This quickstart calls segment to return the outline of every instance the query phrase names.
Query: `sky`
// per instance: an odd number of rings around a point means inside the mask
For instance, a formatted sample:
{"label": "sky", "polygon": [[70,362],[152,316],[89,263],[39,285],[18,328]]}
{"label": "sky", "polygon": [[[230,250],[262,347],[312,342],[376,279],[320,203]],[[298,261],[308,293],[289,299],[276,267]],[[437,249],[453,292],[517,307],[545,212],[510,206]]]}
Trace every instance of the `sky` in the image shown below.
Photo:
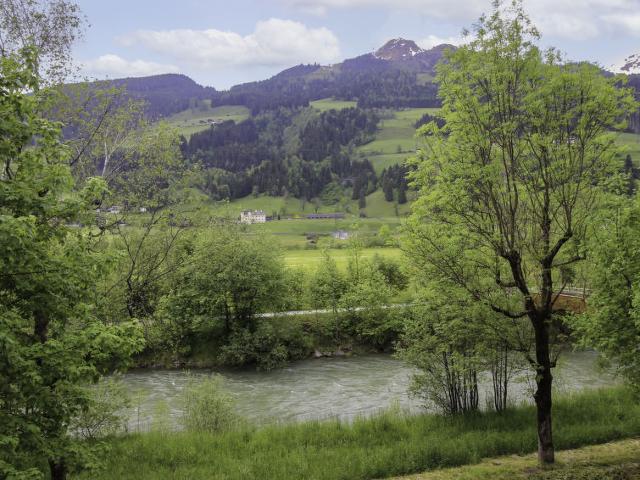
{"label": "sky", "polygon": [[[75,58],[85,74],[93,78],[115,78],[173,72],[186,74],[202,85],[225,89],[236,84],[267,78],[286,68],[302,63],[332,64],[376,49],[390,39],[400,37],[413,40],[425,49],[440,43],[457,44],[464,41],[461,32],[472,26],[482,13],[490,13],[492,0],[170,0],[77,0],[89,23],[83,39],[75,46]],[[611,69],[621,66],[625,58],[640,51],[640,0],[524,0],[525,8],[542,34],[541,45],[557,47],[569,60],[589,60]]]}

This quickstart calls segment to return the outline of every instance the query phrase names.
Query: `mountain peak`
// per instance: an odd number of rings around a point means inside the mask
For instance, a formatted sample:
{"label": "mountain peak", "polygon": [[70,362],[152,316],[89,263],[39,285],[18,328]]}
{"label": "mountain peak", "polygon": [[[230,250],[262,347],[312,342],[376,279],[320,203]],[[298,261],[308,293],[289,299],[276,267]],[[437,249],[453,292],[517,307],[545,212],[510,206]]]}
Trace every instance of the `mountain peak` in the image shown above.
{"label": "mountain peak", "polygon": [[401,60],[406,60],[410,59],[416,55],[425,52],[425,50],[419,47],[414,41],[401,38],[397,38],[388,41],[374,53],[374,56],[379,59],[396,61]]}

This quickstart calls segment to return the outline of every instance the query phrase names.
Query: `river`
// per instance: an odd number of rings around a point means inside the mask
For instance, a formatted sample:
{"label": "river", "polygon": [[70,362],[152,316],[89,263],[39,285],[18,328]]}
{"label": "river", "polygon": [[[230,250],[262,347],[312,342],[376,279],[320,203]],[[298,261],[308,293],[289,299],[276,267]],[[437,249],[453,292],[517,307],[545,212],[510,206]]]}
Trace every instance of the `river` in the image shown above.
{"label": "river", "polygon": [[[329,418],[351,419],[357,416],[371,415],[395,405],[412,413],[424,411],[423,401],[411,397],[408,392],[414,370],[402,362],[388,355],[364,355],[347,358],[322,358],[296,362],[286,368],[270,372],[258,372],[250,370],[217,370],[225,379],[225,386],[234,399],[238,413],[254,423],[271,423]],[[169,416],[172,428],[179,425],[181,391],[189,379],[189,374],[196,376],[210,375],[212,370],[134,370],[124,375],[122,381],[132,395],[133,403],[129,425],[130,430],[145,430],[149,428],[155,415]],[[556,390],[561,393],[616,384],[616,379],[611,372],[600,369],[597,365],[597,355],[593,352],[564,353],[554,373]],[[511,385],[511,401],[526,401],[530,399],[532,381],[523,374]],[[482,384],[481,405],[485,405],[484,395],[488,385]]]}

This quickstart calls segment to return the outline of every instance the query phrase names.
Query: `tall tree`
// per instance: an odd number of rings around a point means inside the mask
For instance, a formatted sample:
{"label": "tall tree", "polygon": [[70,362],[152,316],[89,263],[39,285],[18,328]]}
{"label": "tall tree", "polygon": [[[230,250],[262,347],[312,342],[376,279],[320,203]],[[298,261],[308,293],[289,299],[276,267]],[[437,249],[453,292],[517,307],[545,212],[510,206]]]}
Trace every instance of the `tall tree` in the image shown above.
{"label": "tall tree", "polygon": [[32,478],[47,467],[53,480],[62,480],[75,468],[91,460],[90,446],[69,434],[69,423],[90,401],[86,385],[127,360],[130,355],[141,347],[140,331],[133,322],[110,327],[97,320],[90,296],[100,276],[105,274],[105,257],[93,250],[91,230],[69,226],[77,222],[90,222],[95,201],[105,194],[105,183],[99,179],[89,180],[82,191],[73,191],[73,182],[68,163],[68,149],[60,142],[60,126],[40,117],[41,105],[50,95],[39,90],[36,53],[28,49],[22,58],[15,56],[0,58],[0,200],[0,306],[0,463],[0,478]]}
{"label": "tall tree", "polygon": [[34,67],[39,76],[46,78],[50,83],[60,83],[71,74],[72,52],[73,45],[82,35],[86,20],[76,2],[72,0],[3,0],[0,4],[0,56],[4,57],[17,53],[20,49],[30,46],[37,49]]}
{"label": "tall tree", "polygon": [[[124,253],[118,265],[117,274],[112,282],[107,282],[107,293],[105,297],[110,301],[115,297],[126,309],[126,314],[143,322],[153,314],[157,300],[161,294],[160,283],[178,269],[185,257],[178,254],[180,238],[190,223],[184,211],[179,206],[182,200],[182,183],[184,172],[184,161],[180,151],[178,133],[163,121],[136,136],[132,141],[131,152],[121,163],[120,171],[111,178],[113,194],[110,201],[119,202],[126,206],[120,213],[107,216],[111,219],[105,226]],[[123,313],[111,304],[108,309],[114,315]],[[128,223],[139,223],[139,227],[134,229],[127,227]]]}
{"label": "tall tree", "polygon": [[[493,15],[479,19],[472,42],[448,54],[437,75],[443,102],[442,117],[447,124],[441,128],[433,123],[421,128],[426,142],[416,161],[415,185],[421,189],[409,229],[415,259],[446,285],[450,282],[463,288],[472,298],[503,314],[506,322],[527,319],[535,341],[531,352],[525,343],[521,346],[536,374],[535,402],[537,411],[538,456],[541,463],[554,462],[552,427],[552,370],[554,366],[552,315],[554,303],[568,280],[567,270],[584,258],[588,227],[599,197],[599,184],[609,176],[617,150],[610,129],[621,126],[619,120],[631,112],[634,102],[629,92],[614,85],[615,79],[607,79],[592,65],[564,64],[554,51],[541,52],[536,45],[539,35],[517,0],[506,7],[496,1]],[[512,308],[514,297],[520,308]]]}

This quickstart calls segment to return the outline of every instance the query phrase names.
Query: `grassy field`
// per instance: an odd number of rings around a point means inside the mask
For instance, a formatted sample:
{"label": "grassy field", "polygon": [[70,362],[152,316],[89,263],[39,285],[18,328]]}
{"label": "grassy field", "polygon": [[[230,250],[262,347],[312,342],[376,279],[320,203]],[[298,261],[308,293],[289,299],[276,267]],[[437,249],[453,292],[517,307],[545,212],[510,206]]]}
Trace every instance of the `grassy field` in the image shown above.
{"label": "grassy field", "polygon": [[362,146],[358,150],[367,156],[378,173],[384,168],[394,164],[401,163],[408,157],[414,154],[419,142],[415,137],[415,122],[421,118],[424,113],[435,114],[440,110],[436,108],[410,108],[396,111],[393,118],[381,120],[375,140]]}
{"label": "grassy field", "polygon": [[438,470],[421,474],[396,478],[395,480],[570,480],[628,480],[640,478],[640,439],[631,439],[557,452],[555,466],[543,468],[538,467],[536,455],[521,456],[517,455],[500,457],[484,460],[477,465]]}
{"label": "grassy field", "polygon": [[[207,211],[216,216],[239,217],[241,210],[263,210],[269,216],[297,216],[301,217],[315,213],[331,213],[340,212],[351,218],[350,223],[354,222],[359,216],[358,201],[345,198],[335,205],[315,204],[311,202],[291,197],[273,197],[261,195],[256,197],[250,196],[228,202],[220,202],[207,205]],[[393,203],[385,201],[381,191],[377,191],[366,197],[367,206],[364,210],[367,218],[376,218],[399,217],[406,215],[409,211],[408,205],[399,206],[397,216]]]}
{"label": "grassy field", "polygon": [[[317,249],[313,250],[293,250],[285,252],[285,262],[287,266],[292,267],[315,270],[322,261],[324,257],[324,251]],[[370,259],[377,255],[393,259],[399,259],[402,254],[401,250],[397,248],[364,248],[360,254],[362,259]],[[336,262],[337,267],[345,271],[351,254],[350,249],[335,249],[326,251]]]}
{"label": "grassy field", "polygon": [[186,110],[168,117],[167,121],[178,129],[182,135],[188,137],[194,133],[205,130],[210,127],[210,121],[223,122],[221,121],[231,120],[238,122],[248,118],[249,114],[249,109],[243,106],[225,106],[211,107],[209,102],[205,99],[201,108],[195,108]]}
{"label": "grassy field", "polygon": [[630,154],[633,160],[636,165],[640,165],[640,135],[636,134],[628,133],[620,133],[617,138],[617,143],[626,147],[627,151],[626,153]]}
{"label": "grassy field", "polygon": [[327,111],[332,109],[339,110],[346,108],[355,107],[358,103],[355,101],[348,101],[336,100],[332,98],[326,98],[324,99],[318,100],[310,102],[310,106],[322,112]]}
{"label": "grassy field", "polygon": [[[532,406],[522,406],[500,414],[490,412],[448,417],[433,415],[408,416],[393,411],[347,423],[338,421],[321,421],[253,428],[216,434],[166,431],[126,435],[111,442],[106,468],[101,472],[77,475],[73,478],[147,480],[160,478],[185,479],[225,479],[352,480],[377,479],[464,465],[477,464],[484,458],[513,454],[529,454],[536,451],[535,412]],[[605,391],[590,391],[554,401],[554,422],[555,444],[558,449],[567,449],[640,435],[640,404],[628,390],[613,389]]]}

